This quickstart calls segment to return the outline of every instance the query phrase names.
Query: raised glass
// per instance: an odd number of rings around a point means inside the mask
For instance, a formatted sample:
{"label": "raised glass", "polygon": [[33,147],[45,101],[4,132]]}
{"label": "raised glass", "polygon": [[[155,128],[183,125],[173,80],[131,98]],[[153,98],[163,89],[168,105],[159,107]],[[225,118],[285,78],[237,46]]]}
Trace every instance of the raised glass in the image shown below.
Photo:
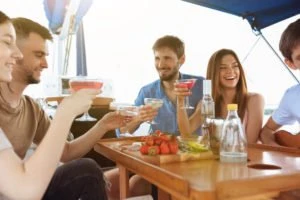
{"label": "raised glass", "polygon": [[[139,107],[137,106],[126,104],[117,104],[116,107],[117,112],[121,115],[125,117],[125,121],[127,122],[131,121],[133,117],[137,116],[139,112]],[[125,137],[132,136],[129,132],[127,128],[126,129],[125,133],[120,134],[119,137]]]}
{"label": "raised glass", "polygon": [[[74,77],[69,80],[69,85],[71,90],[76,92],[77,91],[81,89],[101,89],[103,85],[103,81],[99,78],[93,78],[85,76],[76,76],[78,77]],[[81,117],[76,119],[76,121],[96,121],[97,119],[93,117],[90,116],[88,112],[85,112]]]}
{"label": "raised glass", "polygon": [[[176,80],[177,87],[187,87],[190,91],[193,88],[197,79],[193,79],[193,78],[191,79],[184,79]],[[183,107],[181,108],[190,109],[194,109],[194,107],[190,105],[189,100],[189,96],[186,96],[185,99],[185,103]]]}
{"label": "raised glass", "polygon": [[[163,104],[163,100],[162,99],[154,98],[144,98],[144,101],[145,105],[149,105],[154,109],[159,110],[160,106],[161,108]],[[152,124],[159,124],[155,121],[153,120],[148,123]]]}

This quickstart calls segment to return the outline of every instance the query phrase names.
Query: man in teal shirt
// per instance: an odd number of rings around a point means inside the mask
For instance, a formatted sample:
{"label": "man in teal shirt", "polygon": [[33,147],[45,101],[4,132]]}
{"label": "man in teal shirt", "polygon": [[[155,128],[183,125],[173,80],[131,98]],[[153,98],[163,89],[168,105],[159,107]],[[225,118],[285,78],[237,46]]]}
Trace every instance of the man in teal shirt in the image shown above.
{"label": "man in teal shirt", "polygon": [[[157,112],[149,106],[142,106],[139,116],[126,125],[126,131],[132,133],[144,122],[150,121],[154,118],[157,124],[151,124],[150,132],[157,130],[174,134],[179,135],[179,131],[176,116],[176,106],[177,96],[173,93],[175,80],[184,79],[195,78],[196,80],[195,84],[191,91],[192,93],[190,96],[189,101],[190,105],[196,108],[198,102],[202,99],[203,93],[203,82],[204,78],[180,73],[179,71],[185,60],[184,43],[177,37],[168,35],[158,39],[154,44],[152,49],[153,49],[155,61],[155,66],[159,76],[159,79],[141,88],[134,104],[138,106],[144,105],[144,98],[158,98],[163,100],[163,105]],[[137,196],[151,193],[151,184],[140,178],[137,174],[130,179],[130,194],[133,196]],[[111,189],[108,194],[110,198],[118,198],[119,192],[119,185],[118,180],[119,178],[118,169],[114,169],[105,173],[105,174],[112,184]],[[196,110],[194,109],[190,109],[187,111],[189,116]],[[196,130],[199,135],[201,130]]]}
{"label": "man in teal shirt", "polygon": [[[174,84],[174,80],[170,81],[159,79],[141,88],[137,97],[135,101],[135,105],[144,105],[144,98],[158,98],[163,100],[163,106],[159,109],[157,114],[154,120],[159,123],[155,124],[150,124],[150,130],[154,132],[155,130],[159,130],[177,135],[180,135],[177,123],[176,104],[176,98],[174,102],[171,92],[168,97],[168,93],[166,87],[164,87],[164,84],[168,84],[170,85]],[[203,78],[180,73],[178,71],[179,79],[189,79],[193,78],[197,79],[195,85],[192,89],[192,94],[189,99],[190,105],[196,107],[198,102],[202,97],[202,82]],[[187,111],[190,116],[194,111],[194,109],[188,109]],[[199,130],[196,132],[199,134]]]}
{"label": "man in teal shirt", "polygon": [[[159,123],[155,124],[150,124],[150,132],[154,132],[155,130],[159,130],[177,135],[180,135],[176,118],[176,96],[173,92],[175,81],[179,79],[186,79],[195,78],[196,82],[191,91],[192,93],[189,100],[191,106],[196,107],[197,103],[202,99],[203,93],[202,91],[204,78],[185,74],[178,72],[185,61],[185,50],[184,43],[177,37],[168,35],[158,39],[154,44],[152,49],[153,49],[155,60],[155,66],[159,76],[159,79],[141,88],[135,101],[135,105],[140,106],[144,104],[144,98],[158,98],[163,100],[163,106],[157,111],[156,111],[148,106],[144,107],[140,110],[140,117],[127,124],[126,131],[132,133],[139,127],[141,123],[149,121],[153,119]],[[187,111],[189,116],[194,112],[194,108]],[[200,134],[199,128],[196,133]],[[116,134],[120,134],[119,130]]]}

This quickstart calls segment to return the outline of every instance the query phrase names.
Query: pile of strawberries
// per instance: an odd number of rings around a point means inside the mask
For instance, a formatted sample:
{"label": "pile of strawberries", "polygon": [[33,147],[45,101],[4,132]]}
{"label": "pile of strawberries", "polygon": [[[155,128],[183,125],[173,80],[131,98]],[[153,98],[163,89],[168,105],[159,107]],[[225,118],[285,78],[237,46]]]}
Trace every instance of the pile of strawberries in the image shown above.
{"label": "pile of strawberries", "polygon": [[176,154],[178,151],[178,144],[176,138],[176,136],[168,134],[165,134],[158,130],[152,134],[148,136],[146,136],[142,138],[142,145],[140,148],[140,150],[141,154],[146,155],[150,155],[169,154]]}

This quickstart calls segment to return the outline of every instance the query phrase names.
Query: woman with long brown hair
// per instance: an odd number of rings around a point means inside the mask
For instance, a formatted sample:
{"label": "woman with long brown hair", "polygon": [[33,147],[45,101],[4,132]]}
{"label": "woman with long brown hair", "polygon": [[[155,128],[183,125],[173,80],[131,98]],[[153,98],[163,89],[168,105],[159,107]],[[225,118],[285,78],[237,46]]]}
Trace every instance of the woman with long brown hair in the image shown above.
{"label": "woman with long brown hair", "polygon": [[[89,197],[95,199],[107,199],[104,184],[102,184],[103,188],[100,188],[100,184],[103,179],[100,175],[101,170],[96,163],[88,166],[95,166],[95,168],[89,167],[85,173],[80,173],[82,179],[78,178],[69,168],[64,168],[72,165],[72,169],[82,167],[82,163],[94,163],[94,161],[83,161],[75,165],[70,162],[58,167],[58,165],[65,147],[66,139],[72,123],[76,116],[88,110],[93,100],[102,91],[91,89],[82,89],[67,97],[61,102],[57,110],[54,118],[46,134],[34,153],[27,159],[20,158],[14,150],[13,143],[9,140],[3,127],[0,127],[0,200],[11,199],[71,199],[70,194],[73,194],[67,186],[78,188],[72,199],[89,199]],[[18,61],[24,57],[16,45],[16,32],[14,27],[10,18],[0,11],[0,82],[10,82],[12,79],[12,71]],[[60,176],[59,181],[66,180],[60,190],[58,189],[48,194],[48,188],[53,188],[52,184],[53,176],[59,170]],[[119,119],[114,121],[124,127],[124,118],[120,115]],[[75,182],[65,178],[72,176],[77,178]],[[95,184],[85,184],[84,180],[92,180],[87,183],[95,182]],[[95,172],[96,176],[91,176],[89,172]],[[21,133],[24,130],[16,129],[16,132]],[[32,111],[27,111],[34,113],[33,108]]]}
{"label": "woman with long brown hair", "polygon": [[[208,64],[206,78],[207,79],[212,81],[212,96],[215,103],[215,117],[225,119],[227,115],[227,104],[231,104],[233,103],[238,104],[238,114],[244,126],[248,142],[251,143],[256,143],[259,138],[259,132],[262,126],[263,121],[264,99],[261,94],[248,92],[245,74],[241,64],[235,52],[229,49],[220,49],[213,54],[210,58]],[[200,127],[203,121],[201,114],[201,107],[202,101],[200,101],[197,106],[193,115],[189,118],[187,117],[186,110],[178,106],[177,107],[177,117],[179,129],[182,134],[188,133],[189,134],[193,133],[196,129]],[[179,105],[183,103],[185,95],[191,95],[186,88],[176,87],[174,91],[177,96],[177,104]]]}

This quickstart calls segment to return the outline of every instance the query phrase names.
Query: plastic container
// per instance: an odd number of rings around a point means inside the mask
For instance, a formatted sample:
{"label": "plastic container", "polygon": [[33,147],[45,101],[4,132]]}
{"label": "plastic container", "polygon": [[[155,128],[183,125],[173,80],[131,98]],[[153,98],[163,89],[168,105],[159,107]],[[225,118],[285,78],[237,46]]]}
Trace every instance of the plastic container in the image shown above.
{"label": "plastic container", "polygon": [[227,106],[228,112],[226,120],[224,122],[221,139],[220,148],[220,161],[222,162],[233,163],[242,163],[247,162],[247,140],[242,126],[241,121],[237,113],[237,104],[228,104]]}

